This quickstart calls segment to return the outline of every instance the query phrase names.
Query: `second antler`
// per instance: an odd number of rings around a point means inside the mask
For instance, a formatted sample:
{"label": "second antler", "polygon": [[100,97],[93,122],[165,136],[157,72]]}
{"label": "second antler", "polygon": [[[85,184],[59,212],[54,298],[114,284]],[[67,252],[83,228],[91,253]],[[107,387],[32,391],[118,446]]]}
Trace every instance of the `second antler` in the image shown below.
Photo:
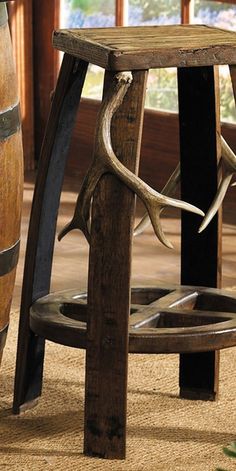
{"label": "second antler", "polygon": [[[221,158],[218,167],[219,171],[223,170],[223,175],[218,189],[215,197],[200,226],[198,232],[201,233],[209,224],[219,209],[222,203],[233,176],[236,171],[236,156],[230,147],[221,135]],[[179,163],[162,191],[163,194],[170,196],[174,194],[181,179],[180,166]],[[146,213],[141,220],[135,229],[134,235],[138,235],[142,233],[150,224],[148,213]]]}
{"label": "second antler", "polygon": [[155,233],[160,241],[167,247],[172,248],[172,244],[168,241],[163,232],[160,221],[160,213],[165,206],[172,206],[204,216],[204,213],[198,208],[188,203],[175,199],[169,197],[154,190],[133,173],[120,162],[113,151],[111,139],[111,121],[114,114],[121,104],[125,96],[132,81],[132,76],[131,72],[121,72],[116,75],[106,96],[102,103],[97,122],[95,141],[94,158],[90,168],[83,182],[77,201],[74,215],[71,221],[59,234],[59,240],[71,230],[76,228],[81,229],[89,242],[90,237],[89,230],[90,205],[95,188],[102,175],[106,173],[110,173],[115,175],[140,197],[146,208],[152,224]]}
{"label": "second antler", "polygon": [[221,158],[219,164],[219,169],[222,169],[224,172],[218,190],[214,199],[209,209],[206,214],[200,227],[198,231],[200,233],[206,228],[217,212],[219,208],[222,203],[227,190],[230,184],[231,180],[233,176],[236,171],[236,156],[230,147],[221,135]]}

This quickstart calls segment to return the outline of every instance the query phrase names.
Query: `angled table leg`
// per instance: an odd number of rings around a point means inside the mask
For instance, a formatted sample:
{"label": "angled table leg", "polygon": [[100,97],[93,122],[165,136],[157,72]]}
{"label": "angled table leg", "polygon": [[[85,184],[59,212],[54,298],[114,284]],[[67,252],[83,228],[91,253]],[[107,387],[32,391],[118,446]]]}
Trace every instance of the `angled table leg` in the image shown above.
{"label": "angled table leg", "polygon": [[35,189],[30,222],[26,254],[22,295],[18,345],[13,410],[15,414],[30,406],[41,394],[45,340],[32,333],[29,324],[29,310],[33,301],[49,293],[53,251],[54,245],[57,216],[67,154],[75,118],[87,69],[87,63],[78,60],[65,54],[53,100],[43,144]]}
{"label": "angled table leg", "polygon": [[[85,419],[85,435],[84,452],[88,455],[120,459],[125,458],[126,423],[127,379],[128,353],[128,329],[130,305],[130,281],[132,230],[134,219],[134,194],[115,177],[110,175],[105,175],[98,185],[93,205],[93,218],[91,235],[88,293],[88,301],[89,317],[86,358]],[[136,174],[138,169],[147,71],[134,71],[133,76],[133,81],[122,104],[114,116],[112,130],[112,142],[114,151],[123,164]],[[105,84],[105,93],[113,74],[106,73]]]}
{"label": "angled table leg", "polygon": [[[217,165],[220,155],[220,124],[219,101],[218,71],[217,67],[178,68],[179,106],[181,167],[181,195],[182,199],[196,205],[204,211],[208,209],[215,196],[218,184]],[[181,283],[185,285],[198,285],[212,287],[220,287],[221,279],[221,211],[219,211],[205,231],[198,235],[201,218],[195,215],[185,212],[182,216],[181,274]],[[208,353],[180,354],[180,393],[181,397],[213,400],[217,398],[218,390],[219,360],[219,352],[212,351]]]}

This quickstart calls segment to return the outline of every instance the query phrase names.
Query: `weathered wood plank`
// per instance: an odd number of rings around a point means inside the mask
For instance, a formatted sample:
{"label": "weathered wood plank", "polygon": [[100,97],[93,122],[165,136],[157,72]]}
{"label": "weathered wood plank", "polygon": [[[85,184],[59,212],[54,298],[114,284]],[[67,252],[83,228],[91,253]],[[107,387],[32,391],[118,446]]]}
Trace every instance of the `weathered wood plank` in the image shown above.
{"label": "weathered wood plank", "polygon": [[53,101],[43,144],[35,189],[30,221],[26,253],[21,304],[21,313],[19,331],[14,402],[13,409],[15,413],[20,413],[21,407],[26,408],[29,403],[37,399],[41,395],[44,352],[44,339],[34,335],[29,326],[29,308],[35,300],[49,292],[57,216],[67,154],[76,113],[78,106],[87,69],[87,63],[65,55],[62,65]]}
{"label": "weathered wood plank", "polygon": [[[90,253],[88,292],[88,319],[89,317],[87,344],[85,408],[85,440],[84,449],[86,454],[110,458],[125,458],[127,379],[128,347],[128,325],[130,305],[130,275],[132,230],[134,218],[134,194],[114,176],[108,175],[102,178],[94,198]],[[112,129],[112,141],[114,150],[121,161],[133,172],[137,172],[140,148],[147,72],[143,71],[133,72],[133,82],[128,91],[123,103],[114,118]],[[106,73],[106,88],[113,74]]]}
{"label": "weathered wood plank", "polygon": [[236,63],[236,33],[202,25],[171,25],[166,26],[126,27],[122,28],[72,29],[54,31],[53,42],[54,47],[68,53],[110,70],[130,70],[167,67],[186,67]]}
{"label": "weathered wood plank", "polygon": [[11,42],[10,34],[8,25],[7,23],[0,27],[0,55],[1,59],[0,76],[0,112],[11,108],[17,104],[19,100],[18,96],[17,83],[15,76],[15,66],[12,52],[12,48],[8,46]]}
{"label": "weathered wood plank", "polygon": [[23,154],[22,143],[21,122],[19,108],[19,100],[17,90],[17,82],[14,63],[10,33],[8,25],[5,5],[1,3],[0,10],[0,359],[1,361],[2,351],[9,321],[9,318],[19,252],[22,202],[23,194]]}
{"label": "weathered wood plank", "polygon": [[[178,69],[179,99],[180,136],[181,170],[181,198],[196,205],[204,211],[208,209],[216,193],[218,184],[217,165],[220,155],[220,119],[219,102],[218,71],[212,67],[205,67],[201,68]],[[213,287],[220,287],[221,281],[221,211],[219,211],[207,229],[199,235],[197,231],[201,220],[198,216],[187,214],[182,214],[181,272],[181,283],[187,285],[197,285]],[[216,399],[218,391],[218,353],[211,352],[201,354],[181,355],[180,366],[180,393],[182,397],[194,397]]]}

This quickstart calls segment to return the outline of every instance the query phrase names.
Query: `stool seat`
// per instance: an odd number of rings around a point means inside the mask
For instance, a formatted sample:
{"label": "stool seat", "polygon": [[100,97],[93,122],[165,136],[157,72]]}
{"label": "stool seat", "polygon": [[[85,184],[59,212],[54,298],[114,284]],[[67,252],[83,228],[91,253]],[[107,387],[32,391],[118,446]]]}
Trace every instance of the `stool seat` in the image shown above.
{"label": "stool seat", "polygon": [[232,64],[236,62],[236,33],[202,25],[172,25],[170,26],[158,26],[82,29],[67,29],[55,31],[53,37],[53,43],[54,47],[69,54],[106,69],[118,71],[170,67],[185,67],[227,64]]}

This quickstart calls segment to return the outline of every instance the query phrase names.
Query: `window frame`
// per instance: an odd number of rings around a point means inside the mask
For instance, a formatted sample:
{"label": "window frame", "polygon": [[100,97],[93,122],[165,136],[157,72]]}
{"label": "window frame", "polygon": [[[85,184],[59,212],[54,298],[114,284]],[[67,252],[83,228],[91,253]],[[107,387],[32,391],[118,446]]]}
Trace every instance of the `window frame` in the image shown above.
{"label": "window frame", "polygon": [[[55,85],[58,72],[59,54],[50,46],[52,30],[59,27],[60,0],[42,0],[38,3],[31,0],[19,0],[9,3],[9,15],[17,66],[20,96],[22,107],[25,111],[23,125],[25,160],[25,170],[31,170],[36,167],[50,106],[50,95]],[[156,111],[146,109],[145,113],[142,151],[142,155],[145,159],[145,166],[140,171],[145,173],[145,178],[149,183],[160,187],[166,179],[178,159],[177,151],[178,145],[178,114]],[[67,168],[68,173],[75,175],[77,166],[77,155],[83,156],[85,162],[91,158],[91,143],[93,142],[92,129],[76,128],[73,136],[69,160]],[[95,121],[97,111],[99,106],[99,102],[83,98],[80,112],[85,116],[80,120],[80,124],[86,121],[86,116],[90,114],[91,122]],[[191,21],[191,9],[193,5],[192,0],[181,0],[181,22],[185,24]],[[230,145],[236,150],[235,125],[223,123],[222,128],[224,136],[228,139]],[[124,25],[126,0],[116,0],[116,26]],[[153,182],[153,168],[157,158],[161,160],[165,159],[165,165],[160,165],[164,175],[160,171]],[[156,129],[164,129],[164,124],[167,129],[158,136],[160,151],[156,147]],[[236,0],[221,0],[221,3],[229,3],[236,4]],[[169,139],[170,134],[173,138],[173,142],[170,146]],[[79,168],[85,167],[83,161]],[[166,149],[163,157],[162,149]],[[151,118],[153,125],[149,126]],[[78,173],[80,177],[80,169]]]}

